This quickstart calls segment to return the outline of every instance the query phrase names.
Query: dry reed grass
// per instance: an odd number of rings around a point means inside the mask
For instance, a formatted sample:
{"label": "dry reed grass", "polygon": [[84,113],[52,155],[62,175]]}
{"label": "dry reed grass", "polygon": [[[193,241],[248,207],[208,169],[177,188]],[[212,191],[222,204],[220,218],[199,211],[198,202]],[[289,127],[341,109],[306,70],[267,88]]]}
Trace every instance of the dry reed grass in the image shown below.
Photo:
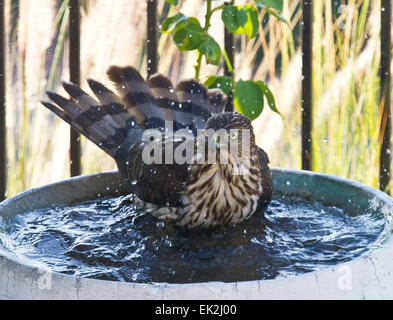
{"label": "dry reed grass", "polygon": [[[378,154],[379,80],[378,76],[379,54],[379,6],[376,1],[362,0],[341,1],[342,5],[336,13],[331,0],[315,0],[314,64],[314,164],[315,170],[359,180],[372,186],[377,186],[378,168]],[[9,171],[8,196],[26,189],[53,182],[68,177],[68,127],[42,107],[39,102],[48,86],[58,91],[60,81],[68,78],[67,64],[68,46],[62,44],[67,19],[56,19],[60,0],[19,1],[19,15],[16,28],[11,32],[12,21],[16,21],[15,13],[11,11],[11,0],[6,0],[8,33],[7,82],[7,119]],[[283,118],[266,109],[254,123],[258,142],[270,155],[272,165],[296,168],[300,168],[300,116],[301,54],[298,44],[301,39],[292,32],[301,20],[300,0],[286,0],[283,16],[291,22],[289,27],[271,18],[260,32],[261,36],[254,42],[240,37],[241,51],[236,56],[237,78],[267,80],[275,96],[278,107],[283,114]],[[94,78],[107,83],[105,72],[110,64],[137,66],[143,73],[146,69],[145,43],[146,1],[108,0],[85,0],[82,22],[82,79]],[[159,71],[171,77],[174,82],[193,76],[194,54],[178,52],[167,35],[162,35],[159,44]],[[116,168],[114,162],[90,142],[83,139],[83,174]],[[203,19],[202,0],[182,1],[182,12]],[[217,15],[211,32],[223,43],[223,27]],[[201,74],[210,74],[223,71],[209,66],[203,66]],[[163,12],[164,0],[159,2],[159,13]],[[57,46],[60,59],[53,59]],[[53,81],[47,83],[52,71]],[[263,58],[259,59],[262,48]]]}

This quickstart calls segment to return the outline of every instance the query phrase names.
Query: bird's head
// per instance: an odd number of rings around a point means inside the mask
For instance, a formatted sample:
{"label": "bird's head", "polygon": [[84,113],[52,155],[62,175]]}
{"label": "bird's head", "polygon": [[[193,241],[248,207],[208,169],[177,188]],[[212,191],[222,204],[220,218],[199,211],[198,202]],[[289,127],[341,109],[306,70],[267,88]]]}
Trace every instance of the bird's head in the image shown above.
{"label": "bird's head", "polygon": [[251,122],[247,117],[236,112],[227,112],[213,115],[207,122],[205,131],[206,137],[206,151],[214,151],[215,160],[224,165],[228,164],[241,163],[245,160],[248,160],[256,155],[256,151],[255,138]]}

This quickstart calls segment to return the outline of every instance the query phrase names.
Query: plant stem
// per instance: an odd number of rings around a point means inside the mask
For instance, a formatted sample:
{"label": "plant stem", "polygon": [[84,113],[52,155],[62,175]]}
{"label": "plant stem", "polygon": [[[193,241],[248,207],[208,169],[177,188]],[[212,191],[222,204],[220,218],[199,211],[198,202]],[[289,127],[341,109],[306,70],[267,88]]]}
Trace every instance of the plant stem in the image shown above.
{"label": "plant stem", "polygon": [[[207,0],[207,8],[205,18],[205,22],[204,31],[207,33],[210,27],[210,20],[213,12],[217,10],[217,8],[216,7],[213,11],[212,8],[212,0]],[[202,62],[202,54],[199,53],[199,50],[198,53],[197,63],[195,67],[195,79],[198,80],[199,80],[200,75],[200,71]]]}
{"label": "plant stem", "polygon": [[210,21],[212,14],[212,0],[207,0],[207,8],[205,21],[205,25],[204,30],[207,32],[210,26]]}
{"label": "plant stem", "polygon": [[198,82],[199,81],[201,65],[202,61],[202,56],[199,52],[198,50],[197,53],[198,57],[197,59],[197,63],[195,67],[195,78]]}
{"label": "plant stem", "polygon": [[225,8],[225,5],[221,5],[215,8],[211,11],[211,15],[215,12],[217,11]]}
{"label": "plant stem", "polygon": [[59,10],[58,18],[56,18],[57,23],[61,23],[58,36],[56,45],[49,76],[46,90],[51,90],[54,84],[56,73],[58,70],[62,49],[64,48],[64,42],[66,34],[67,26],[69,18],[69,14],[68,1],[64,1],[66,5]]}
{"label": "plant stem", "polygon": [[232,83],[234,83],[234,72],[233,67],[230,61],[226,51],[227,50],[223,49],[223,52],[226,65],[230,73],[231,73]]}

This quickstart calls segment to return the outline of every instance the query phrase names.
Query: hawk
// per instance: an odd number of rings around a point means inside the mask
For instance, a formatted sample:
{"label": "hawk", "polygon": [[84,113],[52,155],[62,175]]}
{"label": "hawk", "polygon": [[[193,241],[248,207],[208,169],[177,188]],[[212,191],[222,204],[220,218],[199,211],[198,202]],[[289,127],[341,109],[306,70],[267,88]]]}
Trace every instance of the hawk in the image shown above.
{"label": "hawk", "polygon": [[[63,82],[63,86],[71,99],[65,98],[53,92],[46,92],[53,103],[42,101],[42,104],[103,150],[115,160],[121,176],[128,181],[129,190],[135,197],[136,204],[161,220],[170,220],[187,229],[208,228],[228,224],[237,224],[248,218],[260,207],[264,207],[271,201],[273,186],[271,174],[268,166],[269,160],[267,154],[255,144],[255,138],[250,120],[245,116],[235,112],[223,112],[227,98],[219,89],[209,90],[194,79],[181,81],[175,88],[168,78],[160,74],[154,74],[146,82],[135,68],[112,66],[107,73],[115,88],[116,93],[95,80],[86,80],[95,97],[89,95],[76,85]],[[188,133],[188,146],[200,151],[217,151],[213,162],[202,152],[195,152],[185,157],[187,161],[146,162],[146,148],[153,145],[163,157],[184,143],[184,139],[172,133],[180,131]],[[235,155],[248,154],[247,161],[241,163],[243,170],[241,174],[234,173],[238,163],[230,150],[229,145],[238,147]],[[147,130],[158,132],[159,136],[147,141],[143,137]],[[200,135],[201,128],[213,135]],[[219,161],[224,154],[228,161]],[[219,137],[215,134],[218,130],[222,133]],[[168,129],[167,123],[172,124],[172,128]]]}

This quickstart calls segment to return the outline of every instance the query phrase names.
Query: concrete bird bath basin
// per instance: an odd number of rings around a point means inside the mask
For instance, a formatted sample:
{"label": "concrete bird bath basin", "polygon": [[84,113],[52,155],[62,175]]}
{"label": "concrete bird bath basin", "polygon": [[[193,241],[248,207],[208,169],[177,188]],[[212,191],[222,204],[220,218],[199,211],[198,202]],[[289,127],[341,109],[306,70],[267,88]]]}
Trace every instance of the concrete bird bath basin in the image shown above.
{"label": "concrete bird bath basin", "polygon": [[[380,191],[346,179],[314,173],[276,168],[272,170],[276,193],[285,196],[295,196],[312,201],[316,201],[340,208],[350,215],[355,215],[359,212],[370,211],[384,221],[384,226],[379,238],[382,239],[377,247],[352,260],[334,265],[315,271],[289,277],[270,280],[264,280],[229,282],[206,282],[181,284],[173,283],[136,283],[90,279],[54,272],[39,264],[24,259],[19,255],[0,247],[0,299],[368,299],[393,298],[393,240],[391,236],[392,229],[393,199]],[[72,204],[107,196],[115,196],[125,193],[126,187],[116,172],[109,172],[94,175],[79,177],[22,193],[0,204],[0,219],[11,219],[20,214],[37,209],[49,207],[53,204]]]}

